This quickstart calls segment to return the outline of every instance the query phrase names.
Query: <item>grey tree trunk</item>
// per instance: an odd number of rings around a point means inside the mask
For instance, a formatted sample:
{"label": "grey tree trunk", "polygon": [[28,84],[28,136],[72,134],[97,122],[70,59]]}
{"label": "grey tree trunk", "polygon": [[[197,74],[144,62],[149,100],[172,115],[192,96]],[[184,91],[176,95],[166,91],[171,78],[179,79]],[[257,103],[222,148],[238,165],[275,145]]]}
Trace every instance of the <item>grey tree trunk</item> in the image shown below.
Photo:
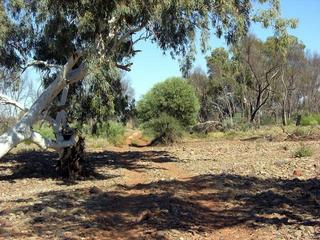
{"label": "grey tree trunk", "polygon": [[[43,149],[52,148],[59,152],[61,154],[64,148],[74,146],[76,142],[75,135],[66,141],[63,137],[63,127],[66,126],[66,114],[64,110],[57,113],[56,119],[53,119],[47,116],[48,110],[52,104],[53,100],[57,97],[60,92],[63,91],[60,100],[60,104],[65,104],[68,92],[68,86],[83,79],[85,75],[85,68],[83,64],[73,70],[73,68],[78,62],[81,56],[81,53],[74,53],[68,60],[66,64],[64,65],[54,81],[48,86],[28,110],[24,108],[26,111],[22,118],[12,127],[0,137],[0,158],[9,152],[13,148],[23,141],[29,140],[35,143]],[[52,140],[45,138],[33,130],[32,127],[38,120],[46,120],[51,124],[56,134],[56,139]]]}
{"label": "grey tree trunk", "polygon": [[287,115],[286,117],[287,111],[287,101],[288,91],[287,86],[284,79],[284,71],[282,68],[281,81],[282,82],[284,89],[283,93],[282,106],[282,113],[281,111],[282,122],[283,126],[286,126],[287,124]]}

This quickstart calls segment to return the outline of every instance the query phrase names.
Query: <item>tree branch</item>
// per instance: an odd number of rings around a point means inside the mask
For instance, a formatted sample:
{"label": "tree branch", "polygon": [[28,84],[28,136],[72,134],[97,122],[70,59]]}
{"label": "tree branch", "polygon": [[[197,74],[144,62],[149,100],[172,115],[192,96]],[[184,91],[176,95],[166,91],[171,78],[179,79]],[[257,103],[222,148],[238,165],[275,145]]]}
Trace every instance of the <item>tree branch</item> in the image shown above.
{"label": "tree branch", "polygon": [[[85,68],[83,63],[75,69],[72,68],[79,62],[80,57],[82,56],[81,52],[76,52],[68,59],[67,63],[63,66],[63,70],[58,73],[55,79],[42,93],[32,105],[30,108],[15,125],[0,136],[0,158],[3,156],[13,148],[23,141],[29,139],[44,148],[53,148],[61,151],[61,148],[73,146],[75,143],[75,135],[70,140],[66,141],[64,139],[52,140],[43,138],[39,133],[33,132],[32,125],[43,116],[43,112],[47,110],[59,93],[69,84],[79,81],[85,77]],[[25,109],[25,107],[19,104],[20,108]]]}
{"label": "tree branch", "polygon": [[67,62],[64,66],[63,73],[63,79],[65,80],[67,79],[69,74],[72,70],[72,69],[77,63],[82,56],[82,52],[80,51],[75,51],[77,52],[73,53],[71,57],[70,56]]}
{"label": "tree branch", "polygon": [[133,45],[137,43],[142,40],[146,40],[152,35],[147,33],[148,32],[143,32],[138,38],[133,41]]}
{"label": "tree branch", "polygon": [[[48,111],[45,111],[39,118],[39,120],[46,121],[50,124],[51,124],[54,129],[58,128],[57,127],[57,122],[51,117],[47,115],[48,113]],[[41,124],[42,126],[42,123]]]}
{"label": "tree branch", "polygon": [[16,107],[25,112],[29,110],[22,104],[12,99],[5,95],[0,93],[0,104],[7,105],[12,105]]}
{"label": "tree branch", "polygon": [[43,137],[42,135],[37,132],[32,131],[30,140],[36,144],[43,149],[54,148],[52,149],[59,150],[63,148],[68,147],[75,145],[76,141],[74,136],[72,136],[70,140],[59,141],[57,142],[53,140]]}
{"label": "tree branch", "polygon": [[22,73],[28,68],[32,66],[42,66],[50,68],[57,68],[62,69],[62,66],[60,65],[55,64],[51,64],[46,61],[36,60],[35,60],[31,62],[22,67]]}
{"label": "tree branch", "polygon": [[[274,79],[277,75],[279,72],[281,70],[276,68],[279,68],[280,67],[276,65],[276,66],[273,67],[268,70],[265,74],[265,78],[268,83],[270,78],[270,80],[270,81]],[[276,69],[278,70],[274,71],[276,72],[269,78],[270,77],[268,77],[270,73],[274,70]]]}
{"label": "tree branch", "polygon": [[259,79],[259,78],[254,70],[253,65],[252,67],[251,63],[249,59],[247,60],[246,61],[253,75],[257,82],[261,81]]}
{"label": "tree branch", "polygon": [[143,25],[135,27],[135,28],[130,29],[125,33],[124,33],[118,41],[118,42],[122,42],[126,40],[128,37],[137,32],[138,32],[143,29],[145,25],[143,23]]}
{"label": "tree branch", "polygon": [[110,51],[112,52],[118,48],[119,44],[123,43],[126,40],[132,35],[137,32],[138,32],[143,29],[146,24],[142,24],[141,26],[138,26],[130,29],[121,36],[120,37],[119,39],[115,39],[115,41]]}
{"label": "tree branch", "polygon": [[133,64],[134,63],[129,63],[125,65],[122,65],[117,63],[116,66],[116,67],[125,71],[131,71],[131,67]]}
{"label": "tree branch", "polygon": [[85,77],[86,73],[86,68],[84,63],[80,63],[82,64],[77,68],[72,70],[67,74],[66,79],[69,84],[72,84],[77,82],[81,80]]}

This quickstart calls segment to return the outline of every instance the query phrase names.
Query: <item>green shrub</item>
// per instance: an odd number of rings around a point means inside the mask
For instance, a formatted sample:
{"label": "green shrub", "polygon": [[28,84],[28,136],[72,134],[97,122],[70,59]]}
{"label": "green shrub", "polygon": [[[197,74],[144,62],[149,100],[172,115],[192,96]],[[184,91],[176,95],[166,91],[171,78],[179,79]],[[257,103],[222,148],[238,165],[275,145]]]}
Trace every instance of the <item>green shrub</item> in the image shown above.
{"label": "green shrub", "polygon": [[275,125],[276,123],[275,118],[271,116],[268,115],[268,114],[264,114],[261,116],[260,123],[262,125],[270,125],[268,126],[272,125]]}
{"label": "green shrub", "polygon": [[38,132],[44,137],[51,139],[54,139],[55,137],[54,131],[53,130],[51,126],[47,124],[41,124],[43,125],[37,124],[34,126],[34,130]]}
{"label": "green shrub", "polygon": [[92,126],[91,126],[88,124],[87,123],[81,124],[77,122],[73,124],[71,124],[71,127],[75,128],[82,134],[87,135],[91,135],[92,130]]}
{"label": "green shrub", "polygon": [[156,139],[163,143],[173,143],[183,136],[183,129],[196,123],[198,113],[200,106],[193,87],[186,82],[183,78],[171,78],[155,85],[137,104],[137,114],[139,119],[146,134],[150,133]]}
{"label": "green shrub", "polygon": [[310,114],[302,116],[301,123],[302,126],[312,126],[319,125],[320,123],[320,114]]}
{"label": "green shrub", "polygon": [[222,127],[223,131],[234,130],[241,131],[245,131],[249,130],[253,127],[252,123],[247,123],[249,122],[245,119],[243,117],[240,113],[235,113],[232,119],[229,117],[225,118],[222,122]]}
{"label": "green shrub", "polygon": [[303,116],[301,120],[301,125],[304,126],[314,126],[318,124],[318,121],[311,115],[309,116]]}
{"label": "green shrub", "polygon": [[182,126],[186,127],[195,124],[197,119],[198,112],[200,107],[199,102],[196,96],[194,88],[190,85],[182,78],[171,78],[157,84],[138,102],[137,106],[137,110],[138,118],[140,122],[145,123],[153,119],[159,118],[162,113],[166,113],[168,115],[177,119]]}
{"label": "green shrub", "polygon": [[[77,128],[81,133],[86,135],[90,138],[94,137],[94,139],[101,139],[101,144],[96,144],[99,145],[105,145],[105,140],[114,145],[120,145],[123,143],[125,131],[125,128],[123,124],[116,121],[109,120],[101,123],[97,124],[97,129],[96,134],[92,135],[92,126],[89,124],[84,124],[82,125],[78,124],[74,124],[73,127]],[[93,142],[92,145],[96,145]]]}
{"label": "green shrub", "polygon": [[183,135],[183,128],[177,119],[164,113],[157,118],[155,118],[149,121],[143,125],[143,127],[147,133],[152,134],[158,141],[162,143],[167,144],[173,143],[179,140]]}
{"label": "green shrub", "polygon": [[108,141],[116,145],[121,144],[123,141],[125,132],[125,128],[124,128],[123,124],[114,121],[110,121],[109,124],[108,132],[107,133]]}
{"label": "green shrub", "polygon": [[313,151],[310,147],[305,145],[301,145],[294,153],[293,156],[297,158],[307,157],[312,156],[313,152]]}
{"label": "green shrub", "polygon": [[224,131],[230,130],[234,128],[235,125],[233,119],[231,118],[225,118],[222,122],[222,127]]}
{"label": "green shrub", "polygon": [[302,127],[300,127],[294,128],[291,134],[298,137],[306,137],[310,135],[312,131],[312,127],[306,126]]}
{"label": "green shrub", "polygon": [[124,126],[120,123],[115,121],[109,121],[102,123],[98,128],[98,135],[101,136],[106,137],[109,143],[116,145],[118,145],[122,144],[124,137],[125,130]]}
{"label": "green shrub", "polygon": [[243,123],[239,123],[237,127],[240,131],[246,132],[253,129],[254,127],[252,123],[248,122],[241,122]]}

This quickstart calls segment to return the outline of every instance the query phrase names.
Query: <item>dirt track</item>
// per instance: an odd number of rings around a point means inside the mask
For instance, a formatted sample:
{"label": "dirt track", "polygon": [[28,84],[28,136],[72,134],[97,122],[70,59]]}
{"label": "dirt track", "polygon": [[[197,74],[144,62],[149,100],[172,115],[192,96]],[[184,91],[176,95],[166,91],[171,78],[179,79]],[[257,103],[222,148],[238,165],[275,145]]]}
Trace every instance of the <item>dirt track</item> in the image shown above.
{"label": "dirt track", "polygon": [[320,223],[320,142],[305,142],[315,150],[313,157],[300,159],[292,158],[292,152],[299,146],[299,142],[237,141],[215,141],[193,140],[171,147],[90,149],[87,157],[92,168],[89,179],[70,184],[57,179],[54,167],[55,155],[51,153],[37,152],[10,155],[0,161],[0,239],[185,239],[256,239],[320,239],[319,227]]}

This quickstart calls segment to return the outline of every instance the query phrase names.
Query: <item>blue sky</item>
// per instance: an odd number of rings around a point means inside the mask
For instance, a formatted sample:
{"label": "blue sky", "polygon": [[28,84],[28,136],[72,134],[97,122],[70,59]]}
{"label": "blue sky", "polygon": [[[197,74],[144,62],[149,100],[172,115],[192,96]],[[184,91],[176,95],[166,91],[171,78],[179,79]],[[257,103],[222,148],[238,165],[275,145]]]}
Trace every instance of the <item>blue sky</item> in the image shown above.
{"label": "blue sky", "polygon": [[[136,48],[142,50],[142,52],[137,54],[133,61],[132,70],[127,75],[135,92],[135,97],[138,99],[144,94],[156,83],[172,76],[179,76],[181,75],[178,61],[171,58],[169,54],[165,55],[162,52],[156,45],[149,42],[141,42]],[[283,17],[288,18],[296,18],[299,20],[299,24],[297,28],[293,30],[290,30],[290,33],[298,37],[306,46],[310,51],[315,51],[320,52],[320,0],[281,0],[281,6]],[[251,32],[261,39],[265,39],[273,33],[256,25],[252,27]],[[206,70],[205,56],[198,52],[194,65],[195,67],[199,66]],[[224,41],[216,38],[212,38],[210,44],[212,48],[220,47],[225,45]]]}

